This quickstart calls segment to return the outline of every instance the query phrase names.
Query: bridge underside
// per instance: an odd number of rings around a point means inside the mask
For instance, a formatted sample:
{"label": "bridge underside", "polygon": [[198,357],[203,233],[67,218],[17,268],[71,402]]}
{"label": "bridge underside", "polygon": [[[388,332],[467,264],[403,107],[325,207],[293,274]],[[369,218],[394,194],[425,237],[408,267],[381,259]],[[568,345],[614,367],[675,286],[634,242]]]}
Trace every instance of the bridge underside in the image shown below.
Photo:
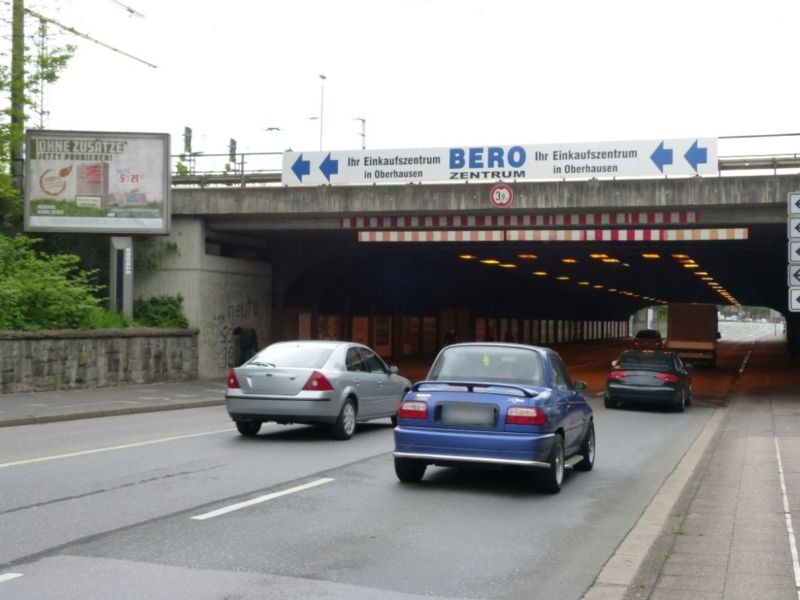
{"label": "bridge underside", "polygon": [[[757,225],[746,228],[746,239],[666,241],[472,241],[438,242],[360,241],[357,230],[278,231],[267,229],[234,237],[210,227],[208,238],[224,256],[246,256],[272,263],[275,280],[282,292],[282,305],[312,307],[320,312],[378,313],[396,311],[406,314],[430,314],[446,307],[469,309],[475,314],[525,317],[589,319],[623,319],[642,307],[669,302],[703,302],[765,306],[787,313],[787,249],[784,225]],[[481,260],[499,261],[488,265]]]}

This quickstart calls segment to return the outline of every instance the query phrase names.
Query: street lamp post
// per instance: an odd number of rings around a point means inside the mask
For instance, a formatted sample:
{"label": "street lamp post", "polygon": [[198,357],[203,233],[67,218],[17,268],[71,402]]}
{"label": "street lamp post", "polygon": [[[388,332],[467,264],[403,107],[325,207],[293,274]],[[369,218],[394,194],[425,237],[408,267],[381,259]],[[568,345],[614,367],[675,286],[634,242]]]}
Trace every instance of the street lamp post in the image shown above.
{"label": "street lamp post", "polygon": [[366,118],[356,117],[353,119],[361,122],[361,132],[360,134],[362,142],[361,147],[363,151],[365,148],[365,141],[366,133],[365,128]]}
{"label": "street lamp post", "polygon": [[322,151],[323,147],[324,104],[324,86],[326,78],[325,74],[320,74],[319,77],[321,81],[320,88],[320,118],[319,116],[320,124],[320,151]]}

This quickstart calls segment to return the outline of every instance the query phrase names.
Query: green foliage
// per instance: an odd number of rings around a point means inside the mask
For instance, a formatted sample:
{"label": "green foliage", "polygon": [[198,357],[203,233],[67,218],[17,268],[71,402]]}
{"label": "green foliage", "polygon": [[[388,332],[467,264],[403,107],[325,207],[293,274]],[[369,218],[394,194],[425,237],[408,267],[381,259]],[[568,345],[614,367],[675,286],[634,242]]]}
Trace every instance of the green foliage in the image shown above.
{"label": "green foliage", "polygon": [[0,313],[0,329],[6,330],[73,329],[92,329],[101,310],[98,295],[100,287],[93,282],[94,272],[79,269],[80,258],[74,255],[62,254],[49,255],[35,252],[34,247],[40,240],[23,236],[11,237],[0,235],[0,305],[3,309]]}
{"label": "green foliage", "polygon": [[151,236],[137,236],[134,240],[134,245],[136,249],[134,253],[134,267],[136,275],[141,275],[154,273],[160,270],[163,259],[167,254],[178,254],[179,251],[176,243],[172,241],[165,241],[159,238],[154,238]]}
{"label": "green foliage", "polygon": [[134,320],[140,325],[154,327],[167,327],[188,328],[188,321],[183,312],[183,297],[179,294],[175,296],[162,295],[146,299],[137,299],[134,303]]}
{"label": "green foliage", "polygon": [[[11,125],[12,108],[10,104],[0,104],[0,232],[6,233],[21,232],[23,224],[22,198],[11,172],[12,149],[17,152],[21,149],[28,113],[39,113],[38,127],[43,127],[43,100],[45,87],[57,81],[60,74],[66,67],[77,47],[73,45],[54,47],[48,44],[55,38],[48,30],[47,22],[27,15],[25,19],[26,29],[23,50],[21,75],[14,75],[10,64],[0,63],[0,90],[7,92],[13,89],[21,91],[21,105],[13,112],[18,123]],[[0,10],[3,22],[12,22],[9,13],[10,3]],[[24,81],[17,80],[24,76]]]}

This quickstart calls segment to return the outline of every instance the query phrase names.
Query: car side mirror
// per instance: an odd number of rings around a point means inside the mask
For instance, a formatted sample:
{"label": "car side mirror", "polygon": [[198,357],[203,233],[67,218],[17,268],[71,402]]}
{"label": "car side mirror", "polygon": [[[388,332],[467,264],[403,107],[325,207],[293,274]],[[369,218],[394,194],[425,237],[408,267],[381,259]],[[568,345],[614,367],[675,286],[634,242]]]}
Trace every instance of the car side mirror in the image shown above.
{"label": "car side mirror", "polygon": [[574,390],[579,392],[584,390],[588,388],[588,386],[587,382],[578,380],[580,381],[574,381]]}

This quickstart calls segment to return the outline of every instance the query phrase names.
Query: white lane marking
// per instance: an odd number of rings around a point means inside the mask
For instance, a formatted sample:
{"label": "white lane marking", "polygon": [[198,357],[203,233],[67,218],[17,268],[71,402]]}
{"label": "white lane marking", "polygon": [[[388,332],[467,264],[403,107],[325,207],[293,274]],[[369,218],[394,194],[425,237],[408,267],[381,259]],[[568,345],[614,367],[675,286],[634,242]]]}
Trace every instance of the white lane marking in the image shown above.
{"label": "white lane marking", "polygon": [[282,491],[269,494],[225,507],[206,513],[191,517],[191,519],[198,520],[204,520],[220,516],[238,510],[261,503],[280,497],[308,489],[327,483],[334,481],[332,478],[323,478],[291,488]]}
{"label": "white lane marking", "polygon": [[786,487],[780,451],[777,436],[774,440],[778,465],[783,502],[784,512],[792,557],[796,590],[800,599],[800,562],[798,559],[798,554],[796,538],[794,532],[789,503]]}
{"label": "white lane marking", "polygon": [[19,577],[23,576],[23,574],[19,573],[7,573],[3,575],[0,575],[0,583],[1,583],[12,580]]}
{"label": "white lane marking", "polygon": [[743,373],[750,358],[752,351],[752,349],[750,349],[747,354],[743,361],[739,370],[739,374]]}
{"label": "white lane marking", "polygon": [[157,439],[127,444],[108,447],[87,450],[23,460],[6,463],[0,463],[0,468],[5,468],[9,467],[63,459],[112,451],[122,450],[186,439],[223,433],[234,431],[234,428],[227,428],[227,429],[211,431]]}

